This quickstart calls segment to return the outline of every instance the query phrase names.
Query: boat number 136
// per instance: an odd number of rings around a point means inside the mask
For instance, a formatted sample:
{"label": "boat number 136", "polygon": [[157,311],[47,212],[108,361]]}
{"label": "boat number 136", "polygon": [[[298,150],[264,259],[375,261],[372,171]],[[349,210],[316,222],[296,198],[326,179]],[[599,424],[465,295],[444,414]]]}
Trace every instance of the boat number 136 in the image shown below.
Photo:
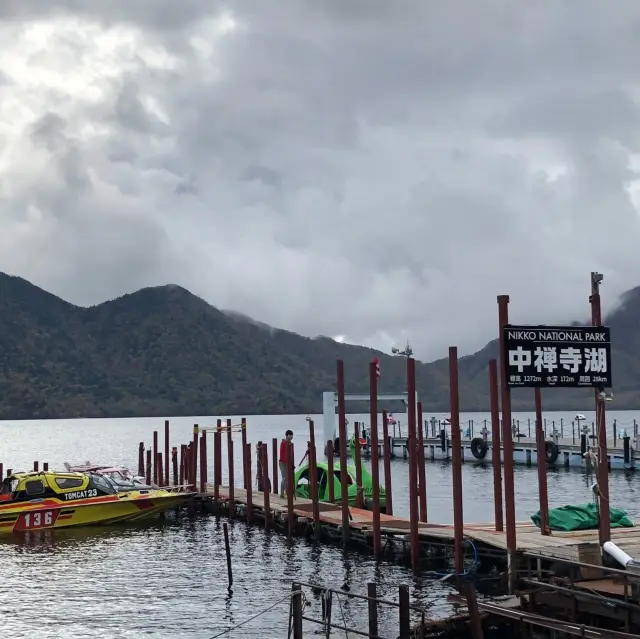
{"label": "boat number 136", "polygon": [[28,530],[53,526],[52,525],[56,522],[58,511],[38,511],[36,512],[30,512],[22,513],[15,525],[14,530]]}

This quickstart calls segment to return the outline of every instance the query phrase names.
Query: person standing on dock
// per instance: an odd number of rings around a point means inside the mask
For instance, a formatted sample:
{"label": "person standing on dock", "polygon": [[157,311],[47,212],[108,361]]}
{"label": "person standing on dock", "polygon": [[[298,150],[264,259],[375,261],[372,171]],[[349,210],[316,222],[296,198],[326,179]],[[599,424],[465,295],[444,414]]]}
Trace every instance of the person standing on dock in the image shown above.
{"label": "person standing on dock", "polygon": [[280,442],[279,461],[279,468],[281,477],[280,492],[280,497],[284,499],[287,488],[287,478],[288,474],[287,461],[287,452],[288,444],[293,440],[293,431],[287,430],[285,434],[285,438]]}

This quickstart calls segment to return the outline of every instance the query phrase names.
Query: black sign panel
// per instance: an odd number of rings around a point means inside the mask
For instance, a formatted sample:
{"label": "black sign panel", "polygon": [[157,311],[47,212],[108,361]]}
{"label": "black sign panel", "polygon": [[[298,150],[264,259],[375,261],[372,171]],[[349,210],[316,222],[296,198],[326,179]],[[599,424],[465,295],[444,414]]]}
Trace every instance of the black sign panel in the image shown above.
{"label": "black sign panel", "polygon": [[503,329],[504,354],[506,361],[506,379],[508,387],[587,387],[608,388],[612,386],[610,332],[608,327],[561,327],[539,326],[508,326]]}

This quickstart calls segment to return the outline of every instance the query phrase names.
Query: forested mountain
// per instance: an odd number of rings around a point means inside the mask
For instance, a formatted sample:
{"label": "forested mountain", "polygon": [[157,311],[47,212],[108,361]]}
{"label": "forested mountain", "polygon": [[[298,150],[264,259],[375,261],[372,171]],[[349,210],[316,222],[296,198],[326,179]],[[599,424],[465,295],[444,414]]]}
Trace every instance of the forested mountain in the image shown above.
{"label": "forested mountain", "polygon": [[[176,285],[145,289],[90,308],[76,307],[20,278],[0,273],[0,419],[112,416],[159,416],[321,412],[321,392],[334,389],[336,359],[344,359],[348,392],[368,392],[368,362],[379,356],[382,370],[380,392],[397,392],[405,388],[406,360],[363,347],[338,343],[326,337],[310,338],[274,328],[233,313],[223,312]],[[612,331],[615,408],[640,407],[640,329],[636,318],[640,309],[640,287],[626,294],[623,305],[606,320]],[[482,351],[460,359],[461,406],[463,410],[488,410],[488,359],[497,356],[497,342],[490,342]],[[447,411],[449,401],[447,360],[417,364],[418,391],[426,412]],[[544,396],[545,409],[584,409],[590,406],[592,391],[555,389]],[[533,408],[533,391],[514,391],[513,410]]]}

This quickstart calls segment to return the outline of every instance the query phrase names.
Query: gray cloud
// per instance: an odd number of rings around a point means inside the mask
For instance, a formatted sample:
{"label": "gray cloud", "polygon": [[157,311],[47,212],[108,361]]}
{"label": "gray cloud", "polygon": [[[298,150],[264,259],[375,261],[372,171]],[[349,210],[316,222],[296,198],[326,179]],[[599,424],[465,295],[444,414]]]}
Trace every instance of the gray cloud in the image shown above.
{"label": "gray cloud", "polygon": [[0,3],[1,35],[7,54],[0,65],[0,269],[20,274],[76,303],[92,303],[148,285],[176,282],[216,304],[304,334],[346,335],[350,340],[386,347],[410,338],[418,355],[427,358],[444,355],[448,344],[458,344],[464,352],[481,346],[495,335],[497,293],[511,293],[513,322],[560,322],[587,317],[589,270],[605,272],[605,301],[611,306],[620,292],[640,283],[640,221],[629,193],[637,184],[640,6],[636,1],[567,3],[494,0],[470,3],[416,0],[329,2],[295,0],[100,2],[24,0]]}

